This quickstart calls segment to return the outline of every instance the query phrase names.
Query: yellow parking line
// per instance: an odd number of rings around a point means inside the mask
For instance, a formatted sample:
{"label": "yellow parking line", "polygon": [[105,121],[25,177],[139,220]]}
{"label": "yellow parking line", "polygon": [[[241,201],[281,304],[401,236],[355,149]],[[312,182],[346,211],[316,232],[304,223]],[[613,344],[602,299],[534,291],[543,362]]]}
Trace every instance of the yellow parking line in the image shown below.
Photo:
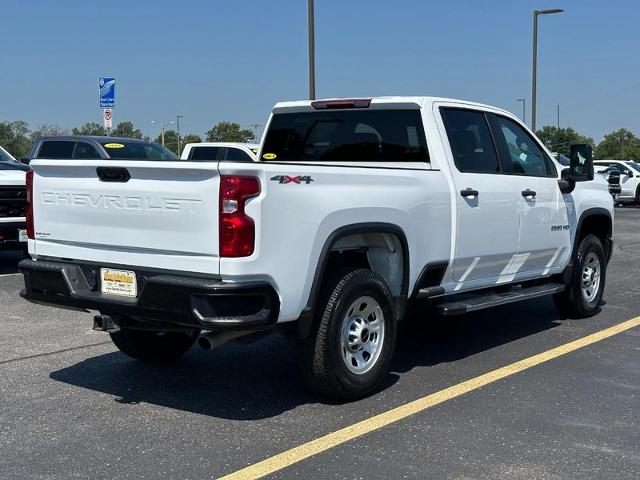
{"label": "yellow parking line", "polygon": [[413,401],[323,436],[293,448],[220,478],[220,480],[242,480],[257,479],[280,470],[339,445],[423,411],[429,408],[494,382],[605,339],[640,325],[640,316],[568,343],[497,369]]}

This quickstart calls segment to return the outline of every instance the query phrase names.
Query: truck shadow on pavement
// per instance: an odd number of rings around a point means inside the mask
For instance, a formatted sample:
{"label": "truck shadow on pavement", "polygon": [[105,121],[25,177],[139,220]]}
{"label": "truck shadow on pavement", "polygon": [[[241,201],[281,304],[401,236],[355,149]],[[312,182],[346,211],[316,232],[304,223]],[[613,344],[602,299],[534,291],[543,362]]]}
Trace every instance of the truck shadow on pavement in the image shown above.
{"label": "truck shadow on pavement", "polygon": [[[118,352],[95,356],[49,374],[53,380],[115,396],[118,403],[133,404],[143,402],[214,417],[238,420],[254,420],[276,416],[301,405],[312,403],[338,404],[315,396],[304,388],[296,369],[292,340],[277,336],[272,336],[250,345],[225,344],[213,352],[207,352],[194,348],[177,364],[151,365],[132,360]],[[528,303],[498,308],[460,318],[411,318],[411,328],[402,328],[394,362],[381,390],[387,390],[400,379],[398,372],[405,372],[419,366],[429,366],[458,360],[557,326],[557,315],[552,307],[540,301],[534,304]]]}
{"label": "truck shadow on pavement", "polygon": [[0,250],[0,275],[5,274],[10,274],[18,272],[17,267],[20,261],[28,257],[21,251],[4,251]]}

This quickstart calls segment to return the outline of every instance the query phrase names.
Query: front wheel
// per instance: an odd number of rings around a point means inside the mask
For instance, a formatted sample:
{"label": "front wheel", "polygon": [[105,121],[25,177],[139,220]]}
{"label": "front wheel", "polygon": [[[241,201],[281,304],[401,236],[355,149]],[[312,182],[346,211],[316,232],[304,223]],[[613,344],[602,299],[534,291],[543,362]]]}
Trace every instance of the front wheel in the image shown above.
{"label": "front wheel", "polygon": [[166,332],[144,331],[124,328],[116,332],[110,333],[111,340],[120,351],[133,358],[144,361],[155,362],[167,362],[176,360],[180,357],[192,346],[198,335],[191,335],[180,332]]}
{"label": "front wheel", "polygon": [[391,292],[383,279],[372,271],[364,269],[358,269],[337,275],[325,284],[320,296],[312,330],[307,338],[297,341],[298,366],[305,381],[312,390],[329,397],[351,400],[361,398],[369,394],[379,386],[389,369],[395,345],[396,323]]}
{"label": "front wheel", "polygon": [[593,315],[598,312],[604,289],[606,276],[606,261],[604,249],[599,238],[594,235],[587,235],[580,243],[576,255],[574,270],[571,282],[564,291],[555,295],[554,300],[557,309],[565,318],[585,318]]}

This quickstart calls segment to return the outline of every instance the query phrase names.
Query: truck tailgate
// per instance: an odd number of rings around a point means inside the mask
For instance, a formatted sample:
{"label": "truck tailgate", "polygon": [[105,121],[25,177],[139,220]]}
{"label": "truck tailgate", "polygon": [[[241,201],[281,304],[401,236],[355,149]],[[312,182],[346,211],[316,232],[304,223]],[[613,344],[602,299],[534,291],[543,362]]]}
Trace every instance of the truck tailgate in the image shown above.
{"label": "truck tailgate", "polygon": [[219,274],[218,233],[218,203],[219,177],[217,164],[173,161],[36,160],[31,165],[34,171],[33,204],[34,209],[35,241],[31,248],[31,254],[40,257],[68,258],[73,260],[215,274]]}

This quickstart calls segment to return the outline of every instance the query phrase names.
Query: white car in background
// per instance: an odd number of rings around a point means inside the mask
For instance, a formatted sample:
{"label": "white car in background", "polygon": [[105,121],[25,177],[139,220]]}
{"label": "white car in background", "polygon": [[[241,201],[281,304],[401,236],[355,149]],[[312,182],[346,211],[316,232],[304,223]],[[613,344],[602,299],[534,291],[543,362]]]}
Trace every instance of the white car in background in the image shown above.
{"label": "white car in background", "polygon": [[0,250],[26,248],[27,236],[25,217],[25,210],[27,198],[26,193],[26,172],[30,168],[17,160],[0,146]]}
{"label": "white car in background", "polygon": [[621,190],[620,195],[616,198],[616,202],[623,203],[631,203],[640,204],[640,164],[634,161],[624,160],[594,160],[594,167],[596,171],[614,168],[620,171],[620,184]]}
{"label": "white car in background", "polygon": [[203,142],[199,143],[190,143],[186,145],[180,158],[183,160],[202,161],[220,161],[253,162],[257,160],[257,152],[259,148],[259,144],[249,143],[225,142]]}

